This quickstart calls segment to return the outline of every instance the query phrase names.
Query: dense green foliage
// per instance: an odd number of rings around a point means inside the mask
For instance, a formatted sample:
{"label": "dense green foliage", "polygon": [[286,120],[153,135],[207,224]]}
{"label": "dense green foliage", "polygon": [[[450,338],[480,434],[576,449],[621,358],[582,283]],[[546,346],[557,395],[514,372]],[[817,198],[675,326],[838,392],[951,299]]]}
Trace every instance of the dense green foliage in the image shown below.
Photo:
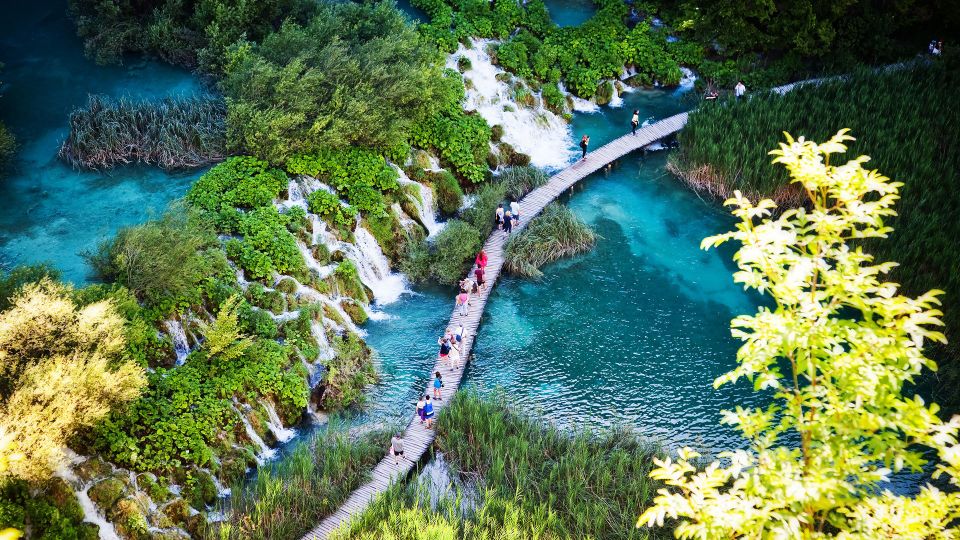
{"label": "dense green foliage", "polygon": [[222,160],[225,156],[225,108],[221,99],[210,96],[197,96],[138,101],[123,98],[116,100],[97,95],[90,95],[86,106],[75,109],[69,117],[70,133],[59,149],[59,157],[77,168],[92,169],[105,169],[119,164],[138,163],[154,164],[166,169],[196,168]]}
{"label": "dense green foliage", "polygon": [[352,333],[345,336],[336,336],[330,341],[336,353],[334,359],[326,363],[323,377],[324,389],[321,399],[321,403],[325,409],[334,410],[365,402],[366,397],[364,393],[368,386],[376,381],[376,376],[371,359],[372,352],[359,337]]}
{"label": "dense green foliage", "polygon": [[543,274],[539,269],[544,265],[557,260],[589,251],[595,243],[596,236],[589,226],[581,220],[568,208],[558,203],[552,203],[546,207],[540,215],[533,219],[523,231],[510,238],[505,248],[504,268],[510,273],[528,277],[540,278]]}
{"label": "dense green foliage", "polygon": [[232,150],[256,154],[276,164],[294,155],[316,153],[324,148],[367,147],[390,153],[402,145],[410,128],[433,113],[444,89],[436,50],[423,43],[401,13],[390,4],[318,3],[317,14],[306,24],[287,23],[258,43],[242,42],[230,48],[222,87],[228,103],[228,144]]}
{"label": "dense green foliage", "polygon": [[570,90],[582,97],[590,97],[602,91],[600,80],[618,77],[626,65],[637,69],[635,84],[651,85],[656,81],[667,85],[676,84],[680,79],[679,63],[699,62],[702,53],[698,47],[668,43],[665,30],[652,28],[644,23],[630,28],[625,22],[630,7],[618,0],[600,0],[597,14],[579,27],[559,27],[550,20],[544,5],[540,0],[533,0],[523,7],[513,0],[499,0],[492,2],[468,0],[418,0],[413,3],[431,15],[431,24],[420,27],[424,33],[437,41],[442,49],[451,52],[456,48],[456,43],[472,36],[505,40],[496,47],[495,60],[503,68],[524,78],[546,84],[552,107],[559,108],[560,104],[556,83],[563,81]]}
{"label": "dense green foliage", "polygon": [[97,251],[86,255],[97,277],[108,282],[115,282],[123,285],[149,306],[169,305],[179,303],[196,303],[199,299],[196,289],[206,278],[224,272],[229,273],[213,231],[200,218],[197,212],[175,204],[160,218],[143,224],[120,229],[115,237],[101,243]]}
{"label": "dense green foliage", "polygon": [[[193,353],[185,365],[169,370],[159,369],[150,375],[149,387],[141,398],[125,410],[116,412],[97,428],[95,443],[97,449],[114,463],[133,470],[180,474],[191,466],[212,468],[216,471],[225,465],[213,461],[214,451],[221,457],[238,453],[231,446],[238,432],[237,413],[232,400],[236,397],[255,403],[263,396],[270,396],[280,407],[281,411],[298,412],[306,406],[307,396],[303,370],[296,361],[291,368],[290,350],[270,340],[258,340],[240,357],[233,360],[210,356],[203,350]],[[241,473],[253,455],[241,453]],[[236,469],[223,473],[224,478],[235,477]]]}
{"label": "dense green foliage", "polygon": [[[295,156],[287,161],[286,168],[292,174],[301,174],[316,178],[335,189],[337,193],[350,204],[350,210],[345,212],[358,211],[369,216],[381,217],[386,215],[388,211],[384,196],[396,193],[400,189],[397,170],[388,164],[382,156],[368,150],[352,148],[338,151],[326,149],[314,154]],[[324,212],[315,212],[325,217],[335,216],[333,221],[338,224],[342,218],[336,214],[342,211],[331,208],[333,202],[327,194],[317,196],[312,194],[310,199],[311,211],[315,208]],[[315,202],[314,197],[320,197]]]}
{"label": "dense green foliage", "polygon": [[650,504],[658,484],[647,477],[659,449],[641,441],[634,433],[620,430],[594,435],[585,432],[565,433],[537,418],[523,416],[508,408],[505,398],[485,399],[470,391],[460,391],[439,417],[437,427],[437,444],[462,480],[482,479],[479,508],[464,511],[460,504],[447,503],[432,511],[414,484],[406,489],[396,488],[372,505],[340,538],[386,539],[391,538],[427,539],[544,538],[650,538],[650,531],[635,528],[637,511]]}
{"label": "dense green foliage", "polygon": [[63,480],[55,478],[38,489],[21,480],[7,481],[0,489],[0,530],[12,527],[22,530],[29,528],[34,539],[95,540],[99,539],[98,528],[92,524],[83,524],[83,512],[72,490]]}
{"label": "dense green foliage", "polygon": [[314,439],[311,444],[303,444],[290,456],[277,464],[259,471],[256,480],[249,486],[235,489],[228,505],[223,506],[229,520],[209,526],[206,537],[217,540],[244,539],[294,540],[311,529],[324,517],[336,510],[367,477],[369,472],[383,456],[391,435],[386,431],[369,432],[353,441],[344,432],[328,429]]}
{"label": "dense green foliage", "polygon": [[171,63],[188,67],[200,67],[206,71],[217,72],[222,67],[227,47],[241,39],[260,40],[276,30],[281,22],[289,19],[302,20],[315,11],[315,3],[308,0],[263,0],[252,2],[241,0],[200,0],[192,2],[182,2],[178,0],[164,0],[157,2],[141,2],[130,0],[70,0],[69,5],[77,24],[78,34],[83,40],[86,53],[100,63],[113,63],[121,61],[123,54],[129,52],[142,52],[155,55]]}
{"label": "dense green foliage", "polygon": [[[960,137],[956,128],[960,120],[960,105],[953,94],[960,83],[960,72],[948,65],[889,70],[881,73],[859,72],[845,79],[801,87],[785,95],[756,95],[748,101],[703,107],[691,116],[686,128],[679,135],[681,146],[670,165],[696,189],[725,198],[736,188],[751,197],[772,197],[781,204],[794,205],[804,202],[806,196],[792,184],[783,170],[772,166],[764,149],[776,146],[782,130],[816,140],[827,138],[837,127],[851,128],[859,139],[849,144],[852,151],[873,156],[870,164],[903,184],[897,217],[888,220],[895,231],[886,242],[868,242],[869,248],[882,260],[898,260],[901,265],[893,274],[910,294],[936,287],[952,292],[960,290],[960,250],[955,240],[960,236],[960,221],[956,217],[960,202]],[[943,380],[939,400],[954,406],[960,403],[955,382],[960,375],[960,358],[955,345],[950,345],[939,378]],[[960,335],[960,305],[957,294],[949,294],[943,302],[948,336]]]}

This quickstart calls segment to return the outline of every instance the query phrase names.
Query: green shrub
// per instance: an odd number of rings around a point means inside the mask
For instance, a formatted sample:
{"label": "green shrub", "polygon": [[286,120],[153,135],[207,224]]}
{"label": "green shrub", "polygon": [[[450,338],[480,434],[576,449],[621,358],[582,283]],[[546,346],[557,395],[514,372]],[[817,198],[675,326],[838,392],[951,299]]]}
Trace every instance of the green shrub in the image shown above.
{"label": "green shrub", "polygon": [[[270,168],[268,163],[249,156],[231,158],[212,168],[195,182],[188,193],[187,199],[192,205],[215,214],[226,209],[240,208],[250,210],[270,205],[288,185],[286,175],[279,169]],[[230,228],[220,227],[226,231]]]}
{"label": "green shrub", "polygon": [[463,192],[456,178],[448,171],[443,171],[429,174],[429,180],[432,185],[436,195],[437,206],[442,214],[449,216],[458,212],[463,203]]}
{"label": "green shrub", "polygon": [[341,204],[339,198],[334,194],[322,189],[318,189],[308,195],[307,199],[309,208],[311,212],[320,216],[328,224],[332,227],[344,232],[351,231],[356,221],[356,211],[352,208]]}
{"label": "green shrub", "polygon": [[476,191],[473,205],[463,212],[463,220],[470,224],[476,230],[481,239],[485,240],[493,230],[495,214],[497,206],[504,202],[508,186],[501,182],[492,182],[483,185]]}
{"label": "green shrub", "polygon": [[9,479],[0,487],[0,527],[5,528],[10,527],[22,530],[29,529],[32,538],[54,539],[97,540],[99,537],[97,525],[83,523],[83,512],[71,487],[63,479],[55,478],[43,484],[32,486],[21,480]]}
{"label": "green shrub", "polygon": [[340,295],[355,299],[365,304],[370,302],[355,265],[351,260],[343,260],[334,271],[333,276],[336,282],[338,291]]}
{"label": "green shrub", "polygon": [[17,292],[25,285],[38,282],[45,278],[55,281],[59,281],[61,277],[60,271],[51,265],[45,263],[17,266],[8,271],[4,270],[0,270],[0,311],[4,311],[11,306],[10,299]]}
{"label": "green shrub", "polygon": [[508,168],[502,171],[499,177],[499,181],[506,187],[505,195],[511,199],[515,200],[519,200],[535,189],[547,183],[549,176],[541,170],[535,167],[526,166],[524,167],[514,167]]}
{"label": "green shrub", "polygon": [[344,336],[335,336],[331,342],[335,352],[334,358],[326,362],[322,381],[323,387],[321,403],[325,409],[338,409],[363,403],[366,398],[365,388],[376,381],[376,375],[372,360],[372,352],[358,336],[352,333],[348,333]]}
{"label": "green shrub", "polygon": [[[437,281],[444,284],[455,284],[464,276],[476,254],[482,245],[482,237],[479,231],[469,223],[454,219],[449,221],[446,227],[437,234],[432,245],[430,260],[430,275]],[[492,224],[492,216],[488,219]]]}

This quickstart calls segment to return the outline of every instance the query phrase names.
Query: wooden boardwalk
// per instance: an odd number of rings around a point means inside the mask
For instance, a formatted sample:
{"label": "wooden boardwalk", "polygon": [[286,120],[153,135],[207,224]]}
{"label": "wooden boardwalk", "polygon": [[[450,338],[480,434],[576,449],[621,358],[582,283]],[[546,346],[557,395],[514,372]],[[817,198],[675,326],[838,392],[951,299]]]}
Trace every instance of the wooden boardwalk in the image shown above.
{"label": "wooden boardwalk", "polygon": [[[680,130],[686,123],[688,113],[681,113],[638,129],[636,135],[627,134],[589,153],[585,160],[579,160],[550,178],[546,184],[532,191],[520,201],[522,222],[515,230],[520,230],[550,203],[577,182],[626,154],[651,144]],[[303,537],[304,540],[324,539],[350,521],[351,517],[358,515],[396,480],[405,478],[432,444],[435,436],[434,430],[425,428],[413,413],[414,406],[410,403],[411,419],[403,435],[405,456],[397,466],[390,455],[380,461],[373,470],[369,481],[353,492],[340,508]],[[463,369],[451,370],[438,361],[431,372],[441,371],[444,381],[443,400],[434,402],[434,410],[438,415],[451,400],[461,381],[488,297],[502,269],[506,236],[503,232],[495,230],[482,246],[488,257],[485,278],[488,286],[472,299],[468,314],[462,317],[455,307],[447,327],[454,327],[462,323],[465,330],[461,351]],[[429,384],[423,393],[432,395]]]}

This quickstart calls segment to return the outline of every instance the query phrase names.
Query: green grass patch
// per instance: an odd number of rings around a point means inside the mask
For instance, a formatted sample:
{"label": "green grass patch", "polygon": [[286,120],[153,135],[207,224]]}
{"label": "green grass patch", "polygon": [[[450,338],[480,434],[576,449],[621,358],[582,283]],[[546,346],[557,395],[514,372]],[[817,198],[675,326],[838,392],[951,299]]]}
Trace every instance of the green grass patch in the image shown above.
{"label": "green grass patch", "polygon": [[568,208],[558,203],[550,203],[538,217],[534,218],[526,228],[518,234],[510,238],[505,248],[505,269],[510,273],[522,276],[538,278],[542,276],[540,268],[544,265],[562,258],[576,255],[588,251],[594,246],[597,236],[589,226],[581,220]]}

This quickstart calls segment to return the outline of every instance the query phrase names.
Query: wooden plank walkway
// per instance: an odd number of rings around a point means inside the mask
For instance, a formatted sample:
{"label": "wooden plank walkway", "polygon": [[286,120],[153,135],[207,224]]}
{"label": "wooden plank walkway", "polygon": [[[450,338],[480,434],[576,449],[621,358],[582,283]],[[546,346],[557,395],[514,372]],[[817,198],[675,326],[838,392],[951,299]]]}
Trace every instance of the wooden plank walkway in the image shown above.
{"label": "wooden plank walkway", "polygon": [[[526,195],[520,202],[522,222],[514,230],[520,230],[550,203],[577,182],[626,154],[651,144],[682,129],[687,120],[687,113],[681,113],[638,129],[636,135],[627,134],[589,153],[585,160],[579,160],[550,178],[547,183]],[[340,508],[303,537],[304,540],[324,539],[350,521],[351,517],[358,515],[380,494],[386,491],[392,482],[406,477],[432,444],[435,436],[434,430],[425,428],[413,413],[414,406],[410,404],[411,419],[403,434],[405,456],[397,466],[390,455],[380,461],[371,474],[371,479],[351,494]],[[485,275],[487,287],[471,299],[468,315],[462,317],[455,307],[447,327],[454,327],[462,323],[465,330],[461,353],[463,367],[459,370],[451,370],[438,361],[431,372],[439,371],[443,374],[444,384],[443,400],[434,402],[435,413],[439,414],[450,401],[458,388],[465,369],[487,300],[499,276],[503,263],[506,235],[500,231],[494,231],[482,247],[489,257]],[[431,394],[429,382],[424,394]]]}

